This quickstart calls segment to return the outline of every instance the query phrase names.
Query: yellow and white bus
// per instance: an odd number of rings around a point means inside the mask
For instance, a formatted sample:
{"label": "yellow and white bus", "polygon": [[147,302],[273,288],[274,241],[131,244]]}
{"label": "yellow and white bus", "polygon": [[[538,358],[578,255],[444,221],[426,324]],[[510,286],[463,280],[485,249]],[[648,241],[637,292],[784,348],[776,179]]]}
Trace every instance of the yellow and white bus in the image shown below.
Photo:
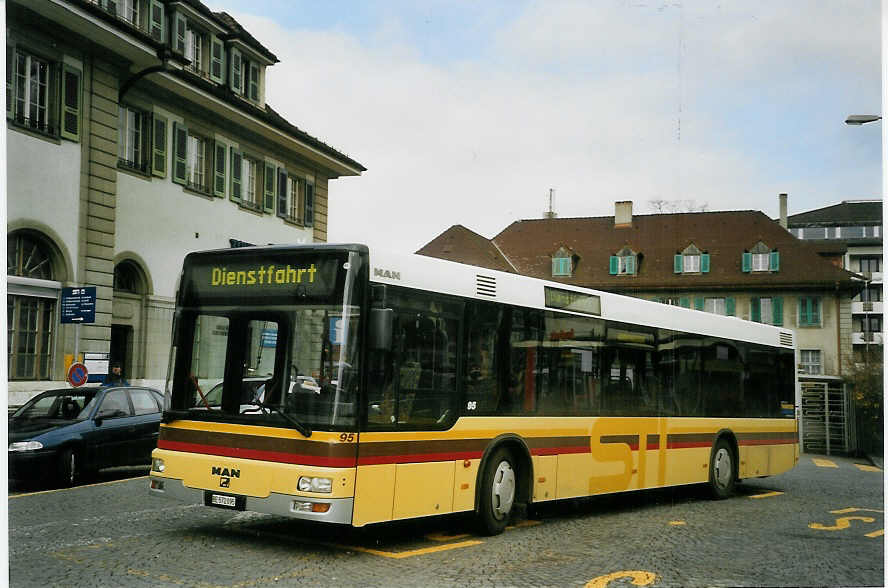
{"label": "yellow and white bus", "polygon": [[393,255],[358,245],[312,245],[255,247],[194,253],[186,257],[177,302],[163,420],[150,474],[150,493],[219,508],[254,511],[354,526],[447,513],[474,512],[485,533],[500,533],[518,505],[648,488],[707,483],[716,497],[730,496],[738,479],[774,475],[791,469],[799,459],[794,335],[792,330],[415,255]]}

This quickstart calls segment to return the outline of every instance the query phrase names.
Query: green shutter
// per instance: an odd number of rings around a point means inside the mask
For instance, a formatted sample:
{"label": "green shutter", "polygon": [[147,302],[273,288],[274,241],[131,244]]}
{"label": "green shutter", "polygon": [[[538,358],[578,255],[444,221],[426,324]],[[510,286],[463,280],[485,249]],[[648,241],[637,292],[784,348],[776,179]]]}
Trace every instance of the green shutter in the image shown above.
{"label": "green shutter", "polygon": [[616,256],[610,256],[609,263],[609,274],[614,275],[618,274],[619,268],[619,258]]}
{"label": "green shutter", "polygon": [[708,273],[710,270],[710,254],[705,253],[701,255],[701,273]]}
{"label": "green shutter", "polygon": [[174,122],[173,151],[173,171],[172,178],[175,183],[187,184],[187,135],[188,137],[187,127],[179,123]]}
{"label": "green shutter", "polygon": [[272,164],[266,162],[264,170],[264,193],[263,208],[265,212],[273,213],[275,204],[276,167]]}
{"label": "green shutter", "polygon": [[770,254],[769,266],[769,270],[774,272],[779,271],[779,265],[780,267],[779,258],[779,252],[773,250]]}
{"label": "green shutter", "polygon": [[626,256],[625,260],[626,266],[626,273],[632,275],[636,274],[636,256],[630,255],[631,256]]}
{"label": "green shutter", "polygon": [[783,326],[783,301],[782,297],[772,297],[772,303],[773,317],[772,324],[776,326]]}
{"label": "green shutter", "polygon": [[725,302],[726,316],[735,316],[736,314],[735,299],[732,297],[726,297]]}
{"label": "green shutter", "polygon": [[167,137],[167,119],[159,115],[154,114],[152,129],[152,174],[162,178],[166,176],[166,159]]}
{"label": "green shutter", "polygon": [[695,310],[702,311],[704,310],[705,306],[705,301],[703,297],[695,297],[694,300],[694,306]]}
{"label": "green shutter", "polygon": [[15,52],[11,47],[7,47],[6,54],[6,112],[7,118],[13,118],[14,74],[14,70],[17,60],[15,57]]}
{"label": "green shutter", "polygon": [[250,61],[249,65],[249,69],[246,73],[249,75],[248,84],[249,91],[248,96],[253,101],[259,101],[259,65]]}
{"label": "green shutter", "polygon": [[676,254],[674,257],[674,273],[682,273],[683,266],[682,261],[682,255]]}
{"label": "green shutter", "polygon": [[80,136],[81,92],[81,72],[65,64],[63,68],[61,79],[61,96],[60,131],[61,137],[75,141],[79,141]]}
{"label": "green shutter", "polygon": [[237,49],[232,47],[230,53],[230,61],[229,84],[234,93],[241,94],[243,87],[242,80],[242,57],[240,51]]}
{"label": "green shutter", "polygon": [[[314,185],[306,182],[305,187],[303,222],[304,226],[309,227],[313,226],[314,198]],[[568,257],[564,258],[565,268],[565,275],[571,275],[571,258]]]}
{"label": "green shutter", "polygon": [[150,36],[157,41],[163,43],[165,40],[165,20],[164,16],[165,12],[165,6],[158,0],[151,0],[150,13]]}
{"label": "green shutter", "polygon": [[761,322],[761,308],[760,299],[755,297],[750,299],[750,309],[751,307],[750,316],[750,320],[754,322]]}
{"label": "green shutter", "polygon": [[214,147],[214,163],[213,167],[214,179],[213,192],[216,197],[225,197],[227,148],[225,144],[220,141],[216,141]]}
{"label": "green shutter", "polygon": [[686,297],[680,297],[679,302],[680,306],[684,308],[690,308],[690,298]]}
{"label": "green shutter", "polygon": [[183,14],[177,12],[174,17],[175,25],[175,34],[173,40],[173,50],[184,55],[186,46],[186,36],[187,22]]}
{"label": "green shutter", "polygon": [[231,190],[229,196],[231,200],[239,202],[241,201],[242,180],[242,154],[233,147],[231,147]]}
{"label": "green shutter", "polygon": [[742,255],[742,272],[747,273],[751,271],[752,258],[752,254],[748,252],[744,252]]}
{"label": "green shutter", "polygon": [[210,49],[211,49],[210,70],[210,78],[217,83],[222,83],[224,74],[224,45],[222,41],[215,36],[211,36]]}

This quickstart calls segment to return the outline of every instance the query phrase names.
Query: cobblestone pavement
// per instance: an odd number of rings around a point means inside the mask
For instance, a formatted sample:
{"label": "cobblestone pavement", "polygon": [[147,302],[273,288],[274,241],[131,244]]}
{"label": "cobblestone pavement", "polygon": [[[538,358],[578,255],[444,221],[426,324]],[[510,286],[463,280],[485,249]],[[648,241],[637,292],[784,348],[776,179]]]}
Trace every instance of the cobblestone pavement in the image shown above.
{"label": "cobblestone pavement", "polygon": [[637,492],[538,507],[499,537],[472,536],[472,521],[460,515],[357,529],[321,526],[271,516],[224,511],[149,498],[144,477],[62,490],[20,494],[9,497],[10,582],[11,586],[214,586],[235,587],[309,585],[314,586],[799,586],[875,586],[884,584],[883,472],[855,459],[803,455],[798,466],[787,474],[743,483],[733,499],[710,501],[704,488],[684,488]]}

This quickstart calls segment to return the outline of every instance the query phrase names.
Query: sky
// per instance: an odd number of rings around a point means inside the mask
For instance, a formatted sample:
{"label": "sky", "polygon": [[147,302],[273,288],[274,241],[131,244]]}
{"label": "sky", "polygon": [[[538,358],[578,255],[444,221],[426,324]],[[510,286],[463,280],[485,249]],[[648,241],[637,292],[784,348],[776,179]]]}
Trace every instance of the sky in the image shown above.
{"label": "sky", "polygon": [[414,251],[457,223],[491,239],[515,220],[540,218],[549,205],[550,189],[558,217],[613,216],[615,201],[632,200],[635,214],[654,213],[653,201],[664,200],[681,209],[758,210],[776,218],[779,193],[788,193],[790,215],[852,199],[882,198],[881,122],[854,127],[843,124],[847,114],[881,114],[880,7],[878,0],[689,0],[544,0],[389,0],[385,1],[217,0],[206,4],[229,13],[281,60],[267,71],[266,101],[290,122],[367,167],[362,175],[329,181],[329,242],[360,242],[397,251]]}

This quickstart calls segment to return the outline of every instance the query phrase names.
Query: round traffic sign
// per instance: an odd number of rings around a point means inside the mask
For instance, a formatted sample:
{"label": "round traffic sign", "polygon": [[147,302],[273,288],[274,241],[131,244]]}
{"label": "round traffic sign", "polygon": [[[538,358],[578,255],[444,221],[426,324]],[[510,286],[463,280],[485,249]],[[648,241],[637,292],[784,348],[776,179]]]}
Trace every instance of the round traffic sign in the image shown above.
{"label": "round traffic sign", "polygon": [[75,362],[70,367],[68,371],[67,378],[70,384],[74,387],[79,387],[86,383],[88,378],[88,371],[85,365],[79,362]]}

